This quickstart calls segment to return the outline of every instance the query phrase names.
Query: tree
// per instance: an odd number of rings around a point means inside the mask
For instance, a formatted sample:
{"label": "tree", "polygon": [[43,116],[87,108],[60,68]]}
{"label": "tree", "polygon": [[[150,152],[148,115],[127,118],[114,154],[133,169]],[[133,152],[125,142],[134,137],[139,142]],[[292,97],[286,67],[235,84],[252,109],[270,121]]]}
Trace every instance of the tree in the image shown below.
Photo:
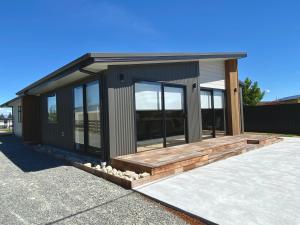
{"label": "tree", "polygon": [[257,81],[253,82],[247,77],[245,80],[243,85],[242,86],[243,103],[246,105],[250,105],[253,106],[258,104],[263,98],[265,94],[265,91],[260,91],[262,90],[258,87],[258,83]]}

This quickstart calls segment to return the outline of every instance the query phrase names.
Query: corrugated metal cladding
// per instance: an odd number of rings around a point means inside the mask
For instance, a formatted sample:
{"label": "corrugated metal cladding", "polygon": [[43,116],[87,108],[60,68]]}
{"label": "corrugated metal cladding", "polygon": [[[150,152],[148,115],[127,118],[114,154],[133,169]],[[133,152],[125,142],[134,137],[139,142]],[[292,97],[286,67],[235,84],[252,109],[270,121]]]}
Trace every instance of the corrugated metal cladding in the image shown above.
{"label": "corrugated metal cladding", "polygon": [[[188,141],[191,142],[198,141],[201,136],[201,123],[199,95],[199,88],[193,88],[193,84],[195,83],[195,87],[199,87],[199,82],[198,78],[199,72],[199,62],[185,62],[183,63],[155,64],[139,65],[113,66],[109,66],[108,70],[106,73],[106,79],[108,91],[109,132],[110,153],[110,157],[135,153],[136,151],[136,139],[135,116],[134,84],[136,80],[155,81],[186,85],[186,97],[188,121]],[[124,80],[120,81],[120,74],[124,74]]]}
{"label": "corrugated metal cladding", "polygon": [[72,87],[65,87],[56,91],[52,93],[55,93],[57,97],[57,103],[58,123],[48,123],[47,103],[47,99],[48,93],[41,96],[42,100],[41,109],[41,117],[42,135],[41,140],[42,138],[42,143],[60,147],[67,149],[72,150],[74,149],[73,136],[73,91]]}

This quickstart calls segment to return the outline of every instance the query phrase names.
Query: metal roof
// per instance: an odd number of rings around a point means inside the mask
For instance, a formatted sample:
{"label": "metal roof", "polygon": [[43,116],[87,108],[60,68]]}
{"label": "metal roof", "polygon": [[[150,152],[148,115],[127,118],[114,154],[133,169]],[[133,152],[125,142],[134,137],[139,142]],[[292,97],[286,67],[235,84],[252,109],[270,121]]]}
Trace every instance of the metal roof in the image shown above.
{"label": "metal roof", "polygon": [[65,76],[72,72],[82,69],[84,67],[93,63],[124,63],[128,62],[128,63],[148,61],[158,62],[159,61],[170,61],[174,60],[179,61],[209,59],[237,59],[246,57],[248,53],[242,52],[228,52],[206,53],[198,53],[193,53],[88,53],[67,64],[28,86],[16,93],[18,95],[24,94],[27,91],[43,83],[60,76]]}
{"label": "metal roof", "polygon": [[300,99],[300,95],[293,95],[295,96],[290,96],[276,100],[279,101],[284,101],[296,99]]}
{"label": "metal roof", "polygon": [[16,97],[0,105],[0,107],[10,107],[9,104],[19,99],[21,96],[17,96],[19,97]]}

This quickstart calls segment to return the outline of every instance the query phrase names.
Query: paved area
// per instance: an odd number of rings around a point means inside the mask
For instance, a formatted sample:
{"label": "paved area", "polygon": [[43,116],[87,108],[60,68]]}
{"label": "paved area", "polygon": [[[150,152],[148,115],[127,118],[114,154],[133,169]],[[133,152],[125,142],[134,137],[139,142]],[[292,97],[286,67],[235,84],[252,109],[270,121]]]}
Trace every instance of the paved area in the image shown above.
{"label": "paved area", "polygon": [[286,138],[283,142],[272,145],[250,152],[205,166],[169,178],[137,189],[138,191],[161,201],[218,224],[231,225],[300,225],[300,138]]}
{"label": "paved area", "polygon": [[28,147],[22,145],[16,138],[10,137],[0,137],[0,225],[37,224],[106,224],[111,225],[118,224],[186,224],[183,220],[168,211],[161,205],[147,199],[138,193],[124,189],[107,181],[70,166],[64,164],[64,162],[57,160],[41,153],[34,152]]}

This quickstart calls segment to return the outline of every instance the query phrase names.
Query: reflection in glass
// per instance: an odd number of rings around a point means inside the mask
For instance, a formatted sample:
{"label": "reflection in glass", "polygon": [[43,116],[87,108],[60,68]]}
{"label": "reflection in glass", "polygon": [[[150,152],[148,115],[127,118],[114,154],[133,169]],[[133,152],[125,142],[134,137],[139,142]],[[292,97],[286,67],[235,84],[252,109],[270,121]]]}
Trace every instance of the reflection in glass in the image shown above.
{"label": "reflection in glass", "polygon": [[204,138],[208,138],[213,137],[213,118],[212,99],[212,91],[205,90],[201,90],[200,94],[201,98],[201,102],[200,100],[201,105],[201,109],[202,125],[202,137]]}
{"label": "reflection in glass", "polygon": [[186,142],[185,135],[185,124],[184,101],[184,91],[182,87],[175,87],[165,86],[164,89],[165,114],[166,124],[166,145],[169,146],[175,145],[182,144]]}
{"label": "reflection in glass", "polygon": [[224,97],[224,91],[222,90],[218,90],[213,89],[209,90],[201,90],[201,103],[202,125],[202,137],[205,138],[215,137],[223,135],[225,135],[225,120]]}
{"label": "reflection in glass", "polygon": [[137,134],[137,151],[141,151],[154,149],[163,147],[163,123],[162,114],[161,91],[161,84],[152,82],[137,82],[135,85],[135,98],[136,112]]}
{"label": "reflection in glass", "polygon": [[54,94],[53,96],[49,96],[47,99],[48,115],[48,121],[51,122],[57,122],[57,110],[56,99],[56,95]]}
{"label": "reflection in glass", "polygon": [[79,87],[74,88],[74,107],[75,125],[75,139],[76,149],[78,150],[80,149],[80,145],[84,145],[84,119],[83,100],[83,87],[81,86]]}
{"label": "reflection in glass", "polygon": [[224,92],[221,90],[214,90],[213,92],[214,104],[215,122],[215,130],[216,136],[226,135],[225,134],[225,119],[224,100]]}
{"label": "reflection in glass", "polygon": [[212,107],[211,95],[211,91],[201,91],[201,109],[211,109]]}
{"label": "reflection in glass", "polygon": [[88,128],[88,142],[89,146],[97,148],[101,147],[100,126],[100,105],[99,86],[99,82],[98,81],[94,82],[93,82],[86,85],[86,100]]}

